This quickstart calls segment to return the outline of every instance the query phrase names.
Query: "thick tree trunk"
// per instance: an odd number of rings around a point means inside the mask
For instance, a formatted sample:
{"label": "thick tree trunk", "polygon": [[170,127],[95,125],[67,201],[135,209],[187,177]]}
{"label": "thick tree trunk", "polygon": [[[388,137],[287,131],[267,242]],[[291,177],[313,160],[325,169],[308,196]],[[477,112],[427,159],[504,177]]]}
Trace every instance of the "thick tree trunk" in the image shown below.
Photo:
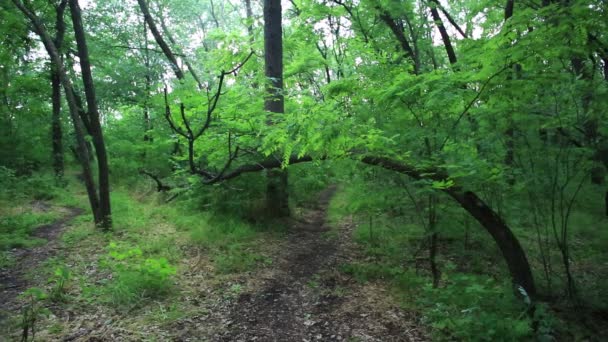
{"label": "thick tree trunk", "polygon": [[[271,113],[284,113],[283,82],[283,68],[282,25],[281,0],[264,0],[264,32],[265,54],[265,75],[269,82],[267,89],[267,95],[264,106],[265,110]],[[284,217],[289,216],[288,191],[288,178],[286,170],[272,170],[267,173],[267,187],[266,204],[270,214],[274,217]],[[271,116],[268,121],[269,126],[273,124],[273,120]]]}
{"label": "thick tree trunk", "polygon": [[253,20],[254,20],[253,15],[252,7],[251,4],[251,0],[245,0],[246,16],[248,22],[247,23],[247,30],[251,45],[252,44],[253,46],[254,41]]}
{"label": "thick tree trunk", "polygon": [[83,81],[91,127],[92,140],[95,147],[98,165],[99,193],[99,211],[97,224],[104,229],[108,229],[112,227],[111,218],[109,172],[107,154],[100,121],[100,117],[97,103],[88,50],[84,29],[82,21],[81,10],[77,0],[70,0],[69,2],[72,18],[82,74]]}
{"label": "thick tree trunk", "polygon": [[[151,92],[151,86],[152,82],[151,78],[150,59],[148,45],[148,30],[146,22],[144,18],[143,23],[144,49],[144,64],[146,69],[145,80],[145,85],[144,92],[145,90],[144,101],[144,112],[143,110],[144,118],[144,141],[152,141],[152,137],[149,135],[149,132],[152,128],[152,121],[151,121],[149,104]],[[145,151],[144,154],[145,157]]]}
{"label": "thick tree trunk", "polygon": [[267,90],[267,95],[264,106],[267,111],[275,113],[284,113],[283,80],[283,67],[282,24],[281,5],[280,0],[264,0],[264,36],[265,58],[265,76],[270,80]]}

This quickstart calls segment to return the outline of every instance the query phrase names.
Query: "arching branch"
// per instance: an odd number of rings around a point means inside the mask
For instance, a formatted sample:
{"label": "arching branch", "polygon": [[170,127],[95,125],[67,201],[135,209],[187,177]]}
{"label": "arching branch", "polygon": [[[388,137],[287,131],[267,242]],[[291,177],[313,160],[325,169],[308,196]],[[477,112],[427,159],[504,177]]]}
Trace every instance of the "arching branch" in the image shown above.
{"label": "arching branch", "polygon": [[[510,272],[514,284],[523,288],[531,298],[537,293],[530,265],[523,249],[517,238],[501,217],[475,193],[458,184],[442,190],[454,199],[457,203],[480,223],[492,237],[501,251]],[[376,156],[363,156],[359,160],[366,164],[376,166],[406,175],[418,180],[424,179],[438,181],[444,181],[451,178],[444,170],[436,168],[429,168],[421,169],[402,161],[393,160],[389,158]],[[211,182],[205,182],[211,184],[235,178],[245,173],[255,172],[282,167],[284,162],[277,159],[268,159],[258,163],[243,165]],[[312,156],[291,156],[288,161],[288,165],[313,161]],[[325,159],[325,156],[317,159]]]}

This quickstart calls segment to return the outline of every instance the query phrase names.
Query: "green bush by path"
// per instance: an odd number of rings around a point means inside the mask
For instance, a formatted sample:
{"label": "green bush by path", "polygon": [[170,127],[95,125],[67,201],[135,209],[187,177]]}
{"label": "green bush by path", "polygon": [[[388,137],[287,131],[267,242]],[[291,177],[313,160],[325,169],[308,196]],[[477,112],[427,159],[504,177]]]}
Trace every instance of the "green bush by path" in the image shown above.
{"label": "green bush by path", "polygon": [[128,249],[115,243],[110,243],[108,250],[108,257],[105,261],[105,265],[112,271],[113,277],[106,286],[104,291],[112,304],[120,306],[133,305],[143,300],[148,299],[159,298],[169,293],[173,285],[173,278],[176,273],[176,268],[170,264],[165,258],[145,258],[140,248],[132,248]]}

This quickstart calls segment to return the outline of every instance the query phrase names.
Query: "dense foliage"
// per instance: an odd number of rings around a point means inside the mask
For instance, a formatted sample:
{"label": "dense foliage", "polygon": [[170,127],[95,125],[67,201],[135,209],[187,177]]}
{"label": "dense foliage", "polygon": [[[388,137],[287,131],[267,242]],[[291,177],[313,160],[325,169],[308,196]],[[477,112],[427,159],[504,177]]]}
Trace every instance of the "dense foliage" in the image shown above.
{"label": "dense foliage", "polygon": [[[289,172],[288,193],[292,216],[330,183],[341,187],[329,208],[334,225],[350,217],[358,224],[353,236],[365,257],[342,266],[342,271],[362,282],[388,282],[403,306],[420,313],[435,338],[448,340],[593,339],[606,330],[606,286],[608,231],[608,4],[601,0],[472,0],[453,2],[434,0],[294,0],[282,3],[282,36],[265,36],[263,8],[273,1],[109,0],[14,0],[0,2],[0,203],[0,267],[10,267],[10,248],[39,245],[42,241],[32,235],[34,227],[57,218],[51,213],[30,213],[16,208],[33,199],[66,204],[82,201],[86,185],[93,222],[109,230],[100,264],[101,271],[114,276],[98,290],[84,284],[81,291],[90,299],[130,308],[173,293],[179,255],[166,252],[171,240],[159,240],[143,227],[169,222],[212,258],[219,273],[241,272],[272,261],[251,247],[258,233],[274,233],[277,223],[268,188],[273,170]],[[267,40],[282,41],[283,81],[264,73]],[[84,229],[65,234],[66,241],[75,245],[99,233]],[[109,179],[114,212],[103,202]],[[284,113],[266,109],[284,97]],[[132,201],[143,193],[161,206]],[[61,291],[70,274],[58,272]]]}

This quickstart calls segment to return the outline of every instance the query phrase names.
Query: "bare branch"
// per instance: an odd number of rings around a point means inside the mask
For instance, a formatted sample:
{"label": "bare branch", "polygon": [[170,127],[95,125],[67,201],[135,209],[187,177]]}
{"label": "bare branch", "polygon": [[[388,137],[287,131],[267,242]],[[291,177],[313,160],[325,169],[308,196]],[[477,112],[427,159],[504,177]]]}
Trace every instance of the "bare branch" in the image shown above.
{"label": "bare branch", "polygon": [[171,114],[170,106],[169,105],[167,91],[167,87],[165,87],[164,90],[165,112],[165,117],[170,126],[174,132],[188,139],[189,137],[183,130],[174,123]]}
{"label": "bare branch", "polygon": [[154,180],[157,185],[157,192],[162,192],[171,190],[172,188],[162,183],[159,177],[152,173],[145,170],[140,170],[139,173],[147,176]]}

